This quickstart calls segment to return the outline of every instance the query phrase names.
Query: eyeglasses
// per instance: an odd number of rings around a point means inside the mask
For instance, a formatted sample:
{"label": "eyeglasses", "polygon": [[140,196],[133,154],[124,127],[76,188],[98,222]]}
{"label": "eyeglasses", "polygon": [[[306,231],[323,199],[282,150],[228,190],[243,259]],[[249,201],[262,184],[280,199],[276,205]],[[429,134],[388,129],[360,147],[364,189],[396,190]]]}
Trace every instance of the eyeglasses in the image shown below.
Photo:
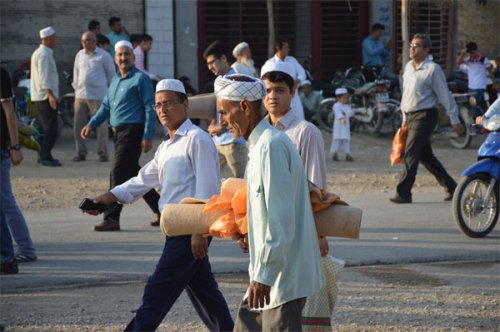
{"label": "eyeglasses", "polygon": [[422,45],[413,43],[414,44],[410,44],[409,47],[413,49],[415,49],[421,47],[422,47]]}
{"label": "eyeglasses", "polygon": [[165,109],[169,109],[175,106],[180,103],[179,100],[172,100],[168,101],[165,101],[167,102],[153,104],[152,107],[156,109],[157,111]]}

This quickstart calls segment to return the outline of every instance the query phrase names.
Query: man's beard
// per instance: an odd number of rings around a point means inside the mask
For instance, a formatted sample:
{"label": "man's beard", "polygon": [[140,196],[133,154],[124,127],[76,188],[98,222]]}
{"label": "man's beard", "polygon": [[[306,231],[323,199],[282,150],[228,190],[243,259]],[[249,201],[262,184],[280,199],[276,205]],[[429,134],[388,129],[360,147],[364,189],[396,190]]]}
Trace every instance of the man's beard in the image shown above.
{"label": "man's beard", "polygon": [[254,67],[254,60],[252,58],[248,58],[244,57],[243,59],[242,57],[241,64],[242,64],[249,67]]}

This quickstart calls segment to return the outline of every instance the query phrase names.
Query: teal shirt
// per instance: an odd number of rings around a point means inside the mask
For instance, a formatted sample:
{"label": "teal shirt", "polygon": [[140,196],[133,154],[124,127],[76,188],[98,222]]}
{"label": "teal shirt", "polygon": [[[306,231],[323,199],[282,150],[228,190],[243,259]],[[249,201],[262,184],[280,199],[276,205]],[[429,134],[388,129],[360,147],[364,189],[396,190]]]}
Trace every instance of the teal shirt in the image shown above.
{"label": "teal shirt", "polygon": [[145,74],[133,67],[132,67],[124,79],[118,72],[113,78],[107,93],[99,109],[89,122],[89,126],[94,130],[108,118],[112,127],[135,124],[141,124],[145,126],[144,133],[144,139],[149,140],[153,139],[157,118],[156,113],[153,108],[154,100],[153,88],[150,79]]}
{"label": "teal shirt", "polygon": [[266,285],[271,286],[270,303],[265,309],[273,308],[290,301],[315,294],[325,284],[317,236],[303,162],[295,147],[286,135],[271,126],[265,117],[252,132],[249,138],[249,160],[247,168],[248,192],[248,233],[250,257],[249,274],[250,279]]}
{"label": "teal shirt", "polygon": [[111,31],[105,36],[109,39],[110,43],[109,51],[113,58],[114,60],[115,50],[114,52],[114,47],[117,42],[122,40],[126,40],[129,41],[129,36],[123,32],[119,33],[121,34],[116,34],[115,32]]}

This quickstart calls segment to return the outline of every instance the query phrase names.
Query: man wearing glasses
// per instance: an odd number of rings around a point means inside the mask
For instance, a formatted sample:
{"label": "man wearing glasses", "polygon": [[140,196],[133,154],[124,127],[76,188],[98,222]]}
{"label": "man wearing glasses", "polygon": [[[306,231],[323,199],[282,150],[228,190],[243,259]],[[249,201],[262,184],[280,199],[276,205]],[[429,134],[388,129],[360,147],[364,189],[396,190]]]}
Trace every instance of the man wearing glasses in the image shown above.
{"label": "man wearing glasses", "polygon": [[[115,46],[115,62],[118,68],[118,72],[113,78],[107,93],[98,111],[81,131],[81,136],[85,139],[105,121],[109,119],[113,132],[113,137],[115,148],[115,154],[110,176],[110,189],[136,176],[140,168],[139,159],[141,152],[147,153],[152,147],[152,139],[154,135],[157,118],[153,107],[154,99],[152,84],[148,77],[134,66],[134,56],[131,43],[127,41],[119,41]],[[114,202],[109,209],[104,212],[103,221],[99,224],[94,226],[94,231],[120,231],[120,217],[122,205]],[[159,226],[160,212],[158,208],[159,194],[152,188],[143,197],[157,217],[151,222],[151,226]]]}
{"label": "man wearing glasses", "polygon": [[[76,155],[73,159],[74,162],[78,162],[85,161],[87,154],[87,147],[85,141],[80,135],[82,129],[88,121],[90,117],[94,115],[99,108],[111,82],[115,74],[115,68],[113,60],[110,54],[97,46],[96,35],[92,32],[88,31],[82,34],[81,40],[83,49],[78,52],[75,58],[73,73],[73,81],[72,85],[75,91],[74,135],[76,146]],[[105,121],[96,128],[98,145],[97,150],[99,157],[99,161],[104,162],[108,161],[108,153],[107,148],[108,142],[108,128],[107,121]]]}
{"label": "man wearing glasses", "polygon": [[390,199],[391,202],[399,204],[404,203],[412,203],[412,197],[411,190],[414,183],[419,163],[423,164],[445,190],[445,201],[451,200],[456,187],[456,183],[433,153],[430,139],[438,120],[437,104],[442,104],[450,118],[453,128],[459,136],[464,132],[459,120],[457,106],[448,89],[444,73],[439,65],[433,62],[429,56],[431,45],[431,40],[427,35],[417,34],[413,37],[410,47],[410,56],[412,60],[407,63],[403,76],[403,92],[401,106],[403,113],[403,120],[402,127],[408,127],[408,134],[404,158],[404,170],[396,190],[396,196]]}

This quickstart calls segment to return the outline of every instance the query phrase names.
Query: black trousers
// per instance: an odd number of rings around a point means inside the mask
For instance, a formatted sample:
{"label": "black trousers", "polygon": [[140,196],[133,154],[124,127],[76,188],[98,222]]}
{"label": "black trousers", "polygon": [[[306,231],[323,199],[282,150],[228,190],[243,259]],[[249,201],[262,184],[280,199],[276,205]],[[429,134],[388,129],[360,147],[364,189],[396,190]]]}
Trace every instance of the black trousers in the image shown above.
{"label": "black trousers", "polygon": [[[110,189],[125,182],[131,178],[137,175],[140,169],[139,163],[139,159],[142,151],[141,144],[143,137],[144,129],[144,125],[127,125],[112,128],[114,133],[113,138],[115,149],[115,153],[110,175]],[[155,189],[152,189],[144,195],[143,198],[154,213],[159,214],[158,202],[160,197]],[[104,219],[119,222],[122,208],[121,204],[116,203],[104,213]]]}
{"label": "black trousers", "polygon": [[400,180],[397,186],[397,194],[404,199],[412,199],[411,190],[416,178],[419,163],[425,166],[428,171],[433,175],[442,187],[448,192],[452,193],[457,185],[453,178],[447,172],[443,166],[434,154],[431,145],[431,136],[437,124],[438,118],[438,110],[434,108],[415,112],[407,114],[407,118],[408,134],[404,159],[404,171]]}
{"label": "black trousers", "polygon": [[[177,237],[167,237],[163,251],[154,272],[149,278],[145,287],[141,306],[137,311],[135,316],[125,329],[125,331],[154,331],[161,323],[184,289],[185,290],[195,309],[209,331],[233,331],[234,324],[226,302],[212,273],[208,255],[202,259],[195,259],[192,254],[191,247],[191,236],[179,236]],[[211,237],[208,238],[210,245]]]}
{"label": "black trousers", "polygon": [[54,159],[51,153],[57,139],[58,127],[58,117],[57,110],[52,109],[49,104],[48,99],[43,101],[35,101],[34,104],[36,108],[37,114],[37,118],[40,124],[43,134],[40,140],[41,147],[40,160],[52,160]]}

